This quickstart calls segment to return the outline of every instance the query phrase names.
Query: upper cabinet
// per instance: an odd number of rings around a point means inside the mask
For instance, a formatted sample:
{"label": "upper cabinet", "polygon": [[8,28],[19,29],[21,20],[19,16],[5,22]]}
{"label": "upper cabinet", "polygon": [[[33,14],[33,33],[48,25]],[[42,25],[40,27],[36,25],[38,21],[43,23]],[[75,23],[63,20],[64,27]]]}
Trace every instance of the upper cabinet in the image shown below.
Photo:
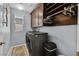
{"label": "upper cabinet", "polygon": [[38,27],[43,26],[43,4],[39,4],[37,8],[36,6],[36,9],[33,10],[31,14],[32,15],[31,17],[32,25],[31,23],[32,27]]}
{"label": "upper cabinet", "polygon": [[38,20],[39,18],[38,22],[38,26],[43,26],[43,4],[40,4],[38,7],[38,11],[39,9],[38,14]]}
{"label": "upper cabinet", "polygon": [[38,27],[38,9],[35,9],[32,13],[32,27]]}
{"label": "upper cabinet", "polygon": [[31,14],[32,16],[31,20],[32,18],[32,27],[36,27],[45,26],[54,26],[67,25],[73,25],[77,24],[77,12],[78,6],[77,5],[79,4],[75,3],[44,3],[40,4],[33,10]]}

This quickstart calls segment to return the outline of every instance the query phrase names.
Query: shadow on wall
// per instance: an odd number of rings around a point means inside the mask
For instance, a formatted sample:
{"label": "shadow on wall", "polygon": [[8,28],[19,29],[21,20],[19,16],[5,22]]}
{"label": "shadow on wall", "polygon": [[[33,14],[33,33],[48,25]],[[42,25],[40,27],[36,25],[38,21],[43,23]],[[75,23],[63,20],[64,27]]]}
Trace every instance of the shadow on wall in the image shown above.
{"label": "shadow on wall", "polygon": [[[66,44],[68,43],[62,40],[61,38],[58,37],[53,35],[51,36],[51,35],[49,35],[49,41],[56,43],[57,46],[57,53],[58,53],[58,55],[69,55],[67,53],[63,53],[67,51],[67,52],[69,51],[70,52],[69,50],[71,50],[67,48],[70,48],[71,45]],[[72,47],[71,49],[73,49]],[[68,47],[66,48],[66,47]],[[51,38],[52,38],[52,39]],[[67,45],[68,45],[68,46]]]}
{"label": "shadow on wall", "polygon": [[[49,41],[51,41],[55,43],[55,42],[51,40],[52,36],[54,40],[55,38],[55,40],[58,39],[60,39],[55,36],[53,36],[49,35],[48,37]],[[58,46],[58,44],[56,44],[57,46],[57,51],[58,55],[61,54],[63,54],[59,51]],[[59,42],[61,41],[57,41]],[[61,44],[62,43],[60,43],[60,44]]]}
{"label": "shadow on wall", "polygon": [[58,53],[64,55],[71,56],[76,55],[75,51],[76,53],[76,32],[77,28],[76,25],[71,25],[69,26],[63,26],[49,27],[44,27],[40,28],[40,32],[47,32],[49,36],[49,40],[57,44],[58,49]]}

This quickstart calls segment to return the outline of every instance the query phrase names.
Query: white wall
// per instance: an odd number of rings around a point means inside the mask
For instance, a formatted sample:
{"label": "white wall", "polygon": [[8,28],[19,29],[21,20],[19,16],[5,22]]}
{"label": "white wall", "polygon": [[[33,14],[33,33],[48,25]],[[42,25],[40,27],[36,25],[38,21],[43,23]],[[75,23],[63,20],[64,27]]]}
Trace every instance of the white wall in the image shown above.
{"label": "white wall", "polygon": [[[50,35],[49,36],[50,41],[55,42],[57,45],[59,53],[65,55],[76,55],[76,48],[77,34],[77,26],[75,25],[68,25],[66,26],[55,26],[47,27],[43,27],[39,28],[41,32],[46,32]],[[26,18],[26,27],[27,31],[30,31],[31,29],[31,16],[29,13]]]}
{"label": "white wall", "polygon": [[[76,27],[77,29],[76,25],[68,25],[70,26],[66,25],[68,26],[59,26],[45,27],[41,27],[40,30],[42,32],[46,32],[50,35],[49,36],[50,41],[55,42],[57,45],[59,53],[63,54],[64,55],[75,55],[76,53],[75,54],[76,50],[76,29],[77,31]],[[26,11],[25,18],[25,24],[23,28],[25,29],[21,32],[19,32],[15,33],[14,31],[14,27],[12,22],[12,28],[11,26],[12,30],[11,32],[13,33],[11,36],[12,40],[11,38],[11,44],[12,46],[15,45],[23,43],[25,43],[25,35],[27,31],[31,31],[32,30],[31,27],[31,15],[27,12]]]}
{"label": "white wall", "polygon": [[[26,32],[31,30],[30,26],[30,22],[28,21],[30,21],[30,17],[28,12],[24,12],[17,9],[13,9],[12,7],[12,14],[11,19],[12,17],[11,22],[11,28],[10,26],[11,32],[11,46],[17,45],[20,44],[25,44],[26,43],[25,38]],[[15,28],[14,19],[14,14],[19,15],[17,16],[21,16],[25,15],[23,20],[24,22],[23,26],[23,30],[18,32],[15,32]]]}
{"label": "white wall", "polygon": [[[15,13],[17,17],[17,15],[24,15],[23,14],[21,11],[17,10],[16,10],[12,8],[11,12],[12,11],[11,15],[12,13],[11,19],[12,17],[11,22],[11,28],[10,26],[11,32],[11,46],[23,43],[25,42],[24,37],[24,32],[23,31],[19,32],[15,32],[15,22],[14,24],[15,17]],[[19,13],[20,14],[18,14],[18,13]],[[23,28],[23,30],[24,30],[24,29]]]}
{"label": "white wall", "polygon": [[76,36],[77,32],[76,34],[77,26],[75,25],[70,25],[68,26],[56,26],[48,27],[44,27],[40,28],[41,33],[42,32],[46,32],[50,35],[49,36],[50,41],[55,42],[57,45],[59,53],[65,55],[76,55],[76,38],[77,34]]}
{"label": "white wall", "polygon": [[3,49],[3,54],[5,57],[8,53],[10,46],[11,42],[10,44],[10,32],[6,33],[1,34],[3,35],[4,43],[5,43]]}

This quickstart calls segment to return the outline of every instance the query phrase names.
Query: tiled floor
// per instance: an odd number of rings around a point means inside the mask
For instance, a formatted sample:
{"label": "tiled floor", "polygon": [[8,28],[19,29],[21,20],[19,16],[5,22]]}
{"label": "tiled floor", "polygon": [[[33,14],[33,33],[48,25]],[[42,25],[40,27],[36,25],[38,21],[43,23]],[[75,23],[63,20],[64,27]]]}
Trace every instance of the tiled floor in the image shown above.
{"label": "tiled floor", "polygon": [[28,52],[26,46],[24,45],[21,45],[13,47],[12,51],[11,56],[28,56]]}

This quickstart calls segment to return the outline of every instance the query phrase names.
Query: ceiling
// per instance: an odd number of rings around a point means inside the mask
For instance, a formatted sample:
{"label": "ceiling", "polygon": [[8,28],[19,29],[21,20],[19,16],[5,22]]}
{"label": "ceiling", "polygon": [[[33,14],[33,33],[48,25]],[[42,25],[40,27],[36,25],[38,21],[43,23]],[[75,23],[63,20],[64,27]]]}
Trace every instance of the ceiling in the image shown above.
{"label": "ceiling", "polygon": [[9,5],[13,8],[15,8],[19,9],[18,6],[22,7],[23,9],[21,10],[26,11],[30,13],[31,13],[34,8],[39,4],[35,3],[12,3]]}

